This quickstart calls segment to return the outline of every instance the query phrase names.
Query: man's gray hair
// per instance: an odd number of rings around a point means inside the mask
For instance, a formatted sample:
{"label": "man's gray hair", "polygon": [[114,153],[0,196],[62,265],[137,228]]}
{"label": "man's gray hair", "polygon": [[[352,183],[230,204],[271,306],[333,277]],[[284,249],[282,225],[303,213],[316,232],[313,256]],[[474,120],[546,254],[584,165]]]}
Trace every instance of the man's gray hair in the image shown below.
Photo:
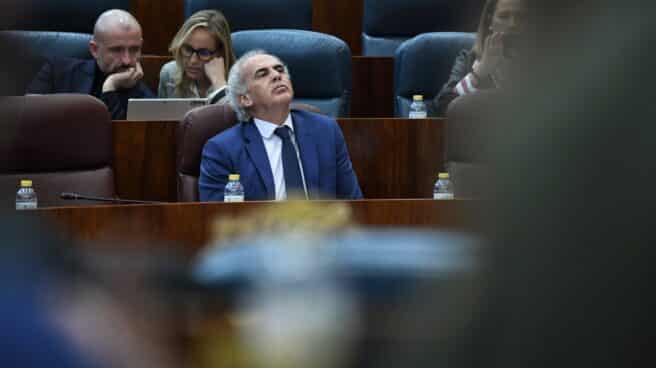
{"label": "man's gray hair", "polygon": [[[240,97],[246,94],[248,90],[248,85],[247,87],[245,77],[243,74],[243,67],[246,61],[251,58],[258,55],[270,55],[280,60],[277,56],[271,54],[262,49],[255,49],[246,53],[239,58],[231,68],[228,76],[227,87],[227,96],[228,102],[235,112],[239,121],[249,121],[252,117],[248,111],[240,104]],[[289,76],[289,72],[285,63],[281,61],[285,69],[285,73]]]}

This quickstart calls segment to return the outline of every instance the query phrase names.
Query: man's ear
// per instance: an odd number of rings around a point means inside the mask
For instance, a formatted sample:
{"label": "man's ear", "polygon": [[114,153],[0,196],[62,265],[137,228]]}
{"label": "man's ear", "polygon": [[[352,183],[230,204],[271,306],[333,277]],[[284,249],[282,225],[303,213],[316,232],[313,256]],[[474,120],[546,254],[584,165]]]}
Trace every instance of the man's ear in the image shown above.
{"label": "man's ear", "polygon": [[94,39],[91,39],[89,42],[89,50],[93,57],[96,58],[97,58],[98,50],[98,45]]}
{"label": "man's ear", "polygon": [[249,96],[246,94],[244,95],[240,95],[240,104],[244,107],[251,107],[253,103]]}

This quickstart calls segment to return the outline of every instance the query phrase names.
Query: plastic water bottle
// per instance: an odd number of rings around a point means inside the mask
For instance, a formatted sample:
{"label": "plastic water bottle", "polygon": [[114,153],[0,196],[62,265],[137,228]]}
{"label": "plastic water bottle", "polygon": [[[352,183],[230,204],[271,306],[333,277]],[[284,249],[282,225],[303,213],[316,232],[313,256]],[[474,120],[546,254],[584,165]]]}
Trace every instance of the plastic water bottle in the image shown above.
{"label": "plastic water bottle", "polygon": [[230,174],[228,178],[229,180],[225,187],[224,196],[224,202],[244,202],[244,190],[242,185],[239,180],[240,180],[240,174]]}
{"label": "plastic water bottle", "polygon": [[426,106],[423,100],[423,95],[413,95],[413,101],[410,106],[409,118],[416,119],[422,119],[427,118],[427,111]]}
{"label": "plastic water bottle", "polygon": [[438,200],[449,200],[454,199],[454,195],[453,186],[449,178],[449,173],[438,173],[438,179],[435,184],[433,194],[433,199]]}
{"label": "plastic water bottle", "polygon": [[20,187],[16,194],[16,210],[36,209],[38,206],[37,196],[32,186],[32,180],[20,180]]}

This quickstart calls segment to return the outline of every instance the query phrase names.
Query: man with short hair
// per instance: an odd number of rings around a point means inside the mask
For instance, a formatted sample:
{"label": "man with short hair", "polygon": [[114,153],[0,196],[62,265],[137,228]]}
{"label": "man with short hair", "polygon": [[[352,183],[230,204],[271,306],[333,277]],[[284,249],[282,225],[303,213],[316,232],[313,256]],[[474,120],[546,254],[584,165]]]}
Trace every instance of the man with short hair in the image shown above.
{"label": "man with short hair", "polygon": [[90,94],[102,100],[108,108],[113,119],[125,119],[127,110],[128,98],[150,98],[155,96],[142,81],[143,71],[139,61],[143,43],[141,27],[136,19],[128,12],[118,9],[107,11],[100,15],[95,24],[93,36],[89,43],[89,50],[94,59],[85,60],[68,58],[57,58],[48,61],[43,67],[27,89],[27,94],[74,93],[81,93]]}
{"label": "man with short hair", "polygon": [[200,201],[223,201],[224,191],[229,174],[239,174],[246,200],[282,200],[292,197],[311,199],[328,198],[353,199],[362,198],[357,178],[353,170],[346,145],[340,128],[335,120],[327,116],[290,108],[294,93],[287,67],[276,57],[261,50],[256,50],[243,55],[232,67],[228,77],[228,101],[237,114],[240,123],[220,133],[209,140],[203,149],[199,182]]}

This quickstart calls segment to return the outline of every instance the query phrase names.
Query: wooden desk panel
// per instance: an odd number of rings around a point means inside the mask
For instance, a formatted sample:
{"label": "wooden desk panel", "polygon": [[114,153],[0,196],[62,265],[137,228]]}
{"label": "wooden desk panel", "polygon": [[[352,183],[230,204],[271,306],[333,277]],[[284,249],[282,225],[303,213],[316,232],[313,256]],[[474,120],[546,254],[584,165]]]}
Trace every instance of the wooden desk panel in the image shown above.
{"label": "wooden desk panel", "polygon": [[[443,167],[443,156],[442,141],[444,121],[440,119],[337,119],[343,131],[360,185],[366,198],[429,198],[432,194],[432,188],[437,172]],[[126,121],[115,121],[113,125],[114,143],[114,165],[118,194],[121,198],[176,202],[176,142],[175,133],[177,121],[156,121],[148,122]]]}
{"label": "wooden desk panel", "polygon": [[[37,216],[44,220],[52,222],[64,233],[81,241],[102,241],[113,246],[147,244],[151,246],[170,246],[178,248],[191,255],[208,242],[213,221],[217,216],[244,216],[251,212],[260,210],[266,206],[281,206],[280,202],[245,202],[243,203],[185,203],[154,205],[117,205],[47,208],[24,212],[28,216]],[[374,200],[342,201],[351,208],[355,222],[361,225],[381,227],[399,227],[436,228],[458,230],[466,230],[470,228],[466,223],[477,202],[459,200],[447,201],[424,200]]]}
{"label": "wooden desk panel", "polygon": [[394,116],[393,97],[393,77],[394,59],[390,57],[368,57],[354,56],[352,59],[352,78],[351,117],[383,117],[385,118]]}
{"label": "wooden desk panel", "polygon": [[163,65],[174,59],[169,56],[165,56],[143,55],[141,61],[142,67],[144,71],[144,81],[154,94],[158,94],[159,79],[160,71]]}
{"label": "wooden desk panel", "polygon": [[349,46],[353,55],[361,55],[361,44],[362,22],[364,6],[363,0],[313,0],[313,14],[312,25],[313,31],[331,34],[345,41]]}
{"label": "wooden desk panel", "polygon": [[143,49],[143,54],[168,55],[168,47],[172,39],[184,22],[184,0],[131,0],[131,13],[137,18],[141,25],[144,40]]}
{"label": "wooden desk panel", "polygon": [[365,198],[428,198],[432,196],[433,185],[438,172],[442,168],[443,162],[442,136],[443,132],[443,120],[431,119],[416,120],[412,119],[339,119],[349,150],[350,155]]}

